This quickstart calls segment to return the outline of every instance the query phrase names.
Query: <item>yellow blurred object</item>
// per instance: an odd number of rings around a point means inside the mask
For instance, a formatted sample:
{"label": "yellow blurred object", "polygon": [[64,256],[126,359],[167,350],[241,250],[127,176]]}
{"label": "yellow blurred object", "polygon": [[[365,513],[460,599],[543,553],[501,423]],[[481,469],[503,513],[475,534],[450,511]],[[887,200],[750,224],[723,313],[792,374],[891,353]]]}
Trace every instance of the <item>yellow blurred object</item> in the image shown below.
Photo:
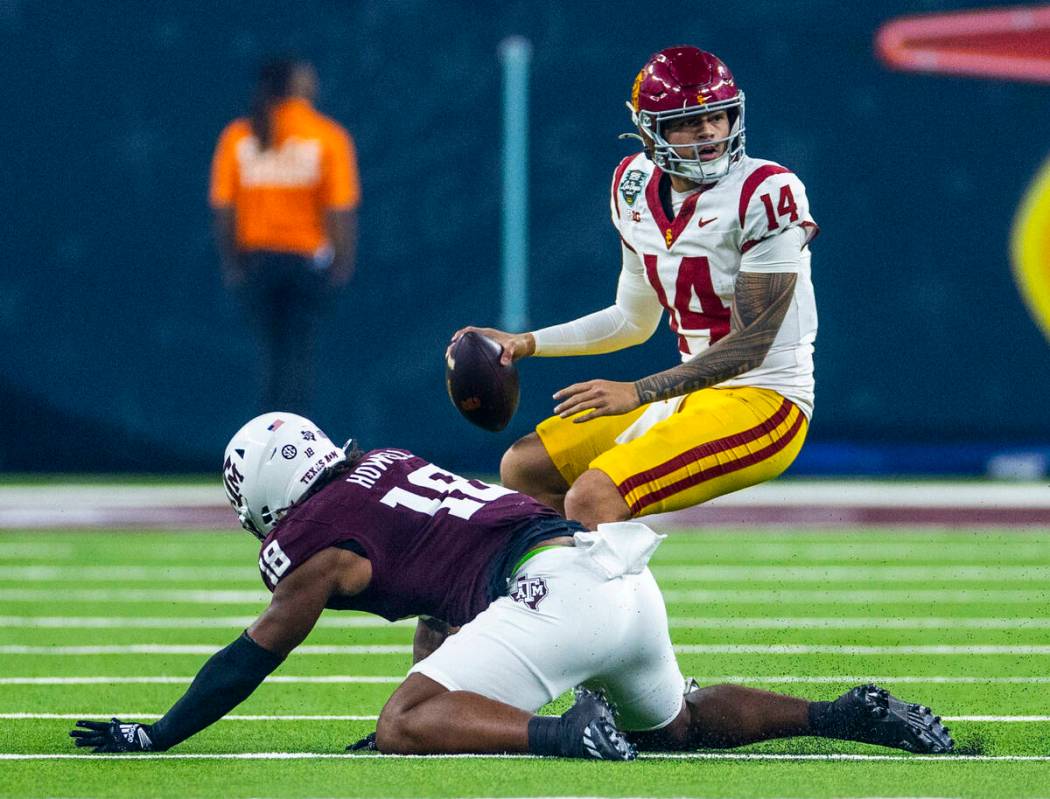
{"label": "yellow blurred object", "polygon": [[1015,279],[1031,314],[1045,335],[1050,341],[1050,159],[1048,159],[1029,188],[1020,206],[1014,222],[1011,238],[1011,254]]}

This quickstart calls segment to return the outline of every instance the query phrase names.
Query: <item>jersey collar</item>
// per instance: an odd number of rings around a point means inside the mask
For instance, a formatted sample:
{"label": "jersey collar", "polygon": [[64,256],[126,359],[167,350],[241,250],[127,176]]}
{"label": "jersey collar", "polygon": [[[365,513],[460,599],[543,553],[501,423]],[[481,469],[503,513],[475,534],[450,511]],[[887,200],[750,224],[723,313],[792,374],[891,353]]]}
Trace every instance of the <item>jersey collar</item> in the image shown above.
{"label": "jersey collar", "polygon": [[677,215],[672,220],[668,217],[660,197],[660,185],[666,174],[654,163],[652,173],[645,189],[646,201],[656,223],[660,230],[666,247],[669,251],[675,242],[691,221],[697,204],[700,197],[710,186],[701,186],[698,190],[687,197]]}

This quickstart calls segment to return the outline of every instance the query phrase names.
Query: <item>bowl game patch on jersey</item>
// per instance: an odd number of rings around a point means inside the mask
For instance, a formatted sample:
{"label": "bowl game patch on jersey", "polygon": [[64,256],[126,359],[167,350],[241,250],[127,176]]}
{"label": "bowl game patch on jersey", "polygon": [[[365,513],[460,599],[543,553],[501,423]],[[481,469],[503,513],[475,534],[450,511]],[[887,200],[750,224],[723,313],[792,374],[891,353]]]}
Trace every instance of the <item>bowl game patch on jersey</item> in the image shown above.
{"label": "bowl game patch on jersey", "polygon": [[646,175],[643,171],[636,169],[626,171],[619,185],[619,190],[625,201],[628,206],[633,206],[637,198],[644,188]]}

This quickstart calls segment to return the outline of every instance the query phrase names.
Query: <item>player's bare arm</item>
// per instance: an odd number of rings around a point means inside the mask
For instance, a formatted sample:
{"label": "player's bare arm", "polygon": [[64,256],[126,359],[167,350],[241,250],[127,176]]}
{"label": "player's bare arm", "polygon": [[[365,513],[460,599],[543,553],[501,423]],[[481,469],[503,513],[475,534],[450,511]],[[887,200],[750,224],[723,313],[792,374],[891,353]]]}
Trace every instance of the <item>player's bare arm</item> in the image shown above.
{"label": "player's bare arm", "polygon": [[113,720],[109,722],[80,721],[70,734],[78,747],[91,747],[94,752],[127,752],[169,749],[217,721],[246,699],[311,631],[329,599],[335,594],[356,593],[367,586],[371,574],[368,561],[344,550],[326,549],[311,558],[277,585],[269,607],[238,639],[212,657],[197,674],[187,691],[161,719],[151,725]]}
{"label": "player's bare arm", "polygon": [[366,588],[370,578],[370,568],[367,560],[349,551],[329,547],[316,554],[278,583],[274,590],[271,602],[267,609],[247,630],[248,635],[261,647],[284,658],[304,640],[316,623],[329,599],[335,595],[351,596]]}
{"label": "player's bare arm", "polygon": [[460,337],[469,332],[474,332],[491,339],[502,347],[501,364],[506,365],[510,363],[533,355],[536,349],[536,342],[532,333],[509,333],[491,328],[468,326],[458,330],[454,333],[446,350],[446,359],[449,355],[452,346]]}
{"label": "player's bare arm", "polygon": [[554,411],[564,418],[585,411],[592,411],[573,420],[579,423],[603,416],[627,413],[643,404],[684,394],[715,385],[757,367],[766,357],[793,297],[797,276],[793,273],[740,273],[737,279],[732,307],[730,333],[703,353],[680,365],[632,383],[594,380],[572,385],[556,393],[554,397],[559,402]]}

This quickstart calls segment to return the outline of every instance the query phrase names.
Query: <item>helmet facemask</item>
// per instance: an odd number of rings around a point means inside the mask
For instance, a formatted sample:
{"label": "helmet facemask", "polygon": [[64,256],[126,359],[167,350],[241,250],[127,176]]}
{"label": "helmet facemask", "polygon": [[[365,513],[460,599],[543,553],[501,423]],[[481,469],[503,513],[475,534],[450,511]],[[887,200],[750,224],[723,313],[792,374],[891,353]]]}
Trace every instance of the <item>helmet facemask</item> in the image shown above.
{"label": "helmet facemask", "polygon": [[[729,99],[664,111],[637,110],[629,101],[627,106],[631,112],[632,120],[641,133],[637,137],[642,141],[650,158],[666,173],[688,179],[699,184],[713,183],[725,176],[745,153],[745,126],[744,122],[745,100],[743,91],[738,91],[737,96]],[[690,117],[710,114],[725,110],[730,120],[730,131],[726,137],[688,144],[671,144],[664,136],[668,123]],[[721,144],[725,144],[725,151],[715,159],[703,161],[699,149]],[[679,155],[682,150],[691,151],[691,157]]]}

